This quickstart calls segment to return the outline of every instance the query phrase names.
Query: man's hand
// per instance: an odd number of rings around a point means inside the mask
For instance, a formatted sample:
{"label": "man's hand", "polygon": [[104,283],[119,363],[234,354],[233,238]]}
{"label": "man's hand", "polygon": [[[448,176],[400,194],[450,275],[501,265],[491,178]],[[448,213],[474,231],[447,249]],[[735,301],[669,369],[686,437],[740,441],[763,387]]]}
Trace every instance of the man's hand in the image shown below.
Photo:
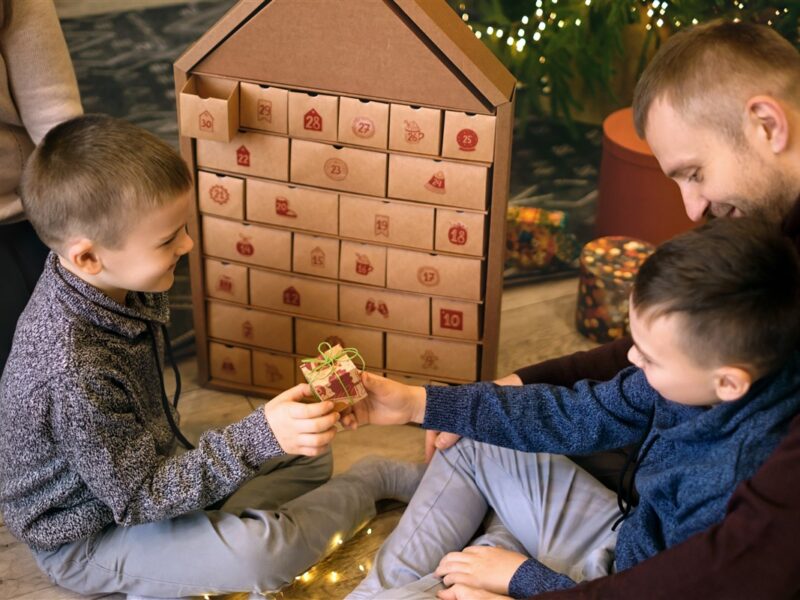
{"label": "man's hand", "polygon": [[432,458],[434,453],[437,449],[444,450],[454,445],[461,437],[460,435],[448,432],[442,432],[431,430],[426,431],[425,446],[425,461],[429,463]]}
{"label": "man's hand", "polygon": [[342,414],[342,425],[348,429],[355,429],[359,426],[368,424],[385,425],[405,424],[409,422],[421,423],[424,418],[426,399],[426,393],[424,388],[419,386],[409,386],[371,373],[363,372],[362,379],[369,396],[348,408]]}
{"label": "man's hand", "polygon": [[340,418],[339,413],[333,410],[334,404],[330,401],[307,403],[301,401],[312,396],[309,384],[299,384],[281,393],[264,406],[265,417],[282,449],[288,454],[298,454],[308,456],[318,456],[326,451],[336,432],[335,424]]}
{"label": "man's hand", "polygon": [[519,386],[524,385],[520,377],[515,373],[513,373],[508,375],[494,381],[495,384],[501,386]]}
{"label": "man's hand", "polygon": [[447,589],[438,592],[436,597],[440,600],[510,600],[510,596],[500,595],[484,590],[478,589],[461,584],[457,584]]}
{"label": "man's hand", "polygon": [[444,556],[436,570],[435,575],[443,578],[445,585],[462,584],[502,594],[507,594],[509,584],[514,574],[527,557],[519,553],[500,548],[485,546],[471,546],[466,548],[461,552],[451,552]]}

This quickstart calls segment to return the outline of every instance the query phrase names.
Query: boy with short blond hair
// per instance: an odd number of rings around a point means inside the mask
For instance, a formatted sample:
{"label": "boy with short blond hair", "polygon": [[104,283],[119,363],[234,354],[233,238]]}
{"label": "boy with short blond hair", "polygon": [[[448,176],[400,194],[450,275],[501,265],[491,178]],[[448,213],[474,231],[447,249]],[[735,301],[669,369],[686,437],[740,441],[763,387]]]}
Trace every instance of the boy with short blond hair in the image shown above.
{"label": "boy with short blond hair", "polygon": [[302,403],[311,394],[306,384],[293,387],[236,423],[202,434],[195,448],[176,454],[176,438],[189,446],[177,427],[179,417],[164,388],[162,366],[169,312],[167,294],[177,261],[193,247],[185,225],[193,198],[191,175],[181,158],[167,145],[138,127],[110,117],[90,115],[71,120],[50,131],[31,157],[24,176],[23,201],[32,224],[51,249],[44,272],[18,324],[11,354],[0,383],[0,507],[10,532],[30,546],[40,567],[58,584],[84,594],[120,592],[138,595],[170,597],[244,591],[263,592],[281,587],[337,546],[333,540],[347,538],[375,514],[374,500],[386,497],[407,498],[419,479],[419,468],[383,469],[380,461],[363,464],[321,486],[331,475],[330,445],[339,416],[331,402]]}
{"label": "boy with short blond hair", "polygon": [[[375,558],[373,570],[349,598],[459,598],[457,590],[442,590],[442,584],[463,584],[520,599],[629,568],[722,520],[733,488],[753,474],[783,438],[800,406],[800,357],[796,350],[800,334],[800,262],[791,242],[771,223],[744,218],[717,220],[665,243],[640,267],[631,297],[632,366],[607,382],[581,381],[571,388],[540,384],[510,387],[487,383],[447,388],[408,386],[371,375],[364,381],[371,396],[354,407],[345,424],[417,422],[427,428],[454,432],[465,437],[449,450],[437,453],[399,524]],[[640,500],[634,508],[631,487],[619,490],[618,497],[566,458],[552,454],[584,454],[638,442],[631,468]],[[522,546],[521,550],[472,546],[464,549],[490,506]]]}

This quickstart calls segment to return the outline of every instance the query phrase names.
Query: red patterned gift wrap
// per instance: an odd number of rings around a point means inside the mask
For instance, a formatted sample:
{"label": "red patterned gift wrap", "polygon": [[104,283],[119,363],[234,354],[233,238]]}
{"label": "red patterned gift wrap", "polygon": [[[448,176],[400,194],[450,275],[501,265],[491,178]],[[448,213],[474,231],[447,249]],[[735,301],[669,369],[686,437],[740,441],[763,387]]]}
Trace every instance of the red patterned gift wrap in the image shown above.
{"label": "red patterned gift wrap", "polygon": [[362,381],[360,371],[353,362],[354,359],[361,361],[361,371],[365,368],[363,359],[355,348],[342,348],[339,344],[332,346],[325,341],[318,346],[319,355],[315,358],[303,359],[299,367],[318,401],[332,400],[336,411],[341,411],[366,397],[367,393]]}

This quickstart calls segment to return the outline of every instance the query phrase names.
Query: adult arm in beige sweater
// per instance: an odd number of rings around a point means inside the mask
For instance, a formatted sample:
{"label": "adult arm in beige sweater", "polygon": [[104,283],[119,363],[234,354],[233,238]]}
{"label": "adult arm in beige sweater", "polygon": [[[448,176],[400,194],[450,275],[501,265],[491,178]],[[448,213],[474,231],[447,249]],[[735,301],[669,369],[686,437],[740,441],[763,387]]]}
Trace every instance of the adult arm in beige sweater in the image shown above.
{"label": "adult arm in beige sweater", "polygon": [[17,190],[23,166],[34,147],[54,125],[83,113],[75,75],[67,47],[52,0],[0,0],[0,224],[18,221],[24,218]]}

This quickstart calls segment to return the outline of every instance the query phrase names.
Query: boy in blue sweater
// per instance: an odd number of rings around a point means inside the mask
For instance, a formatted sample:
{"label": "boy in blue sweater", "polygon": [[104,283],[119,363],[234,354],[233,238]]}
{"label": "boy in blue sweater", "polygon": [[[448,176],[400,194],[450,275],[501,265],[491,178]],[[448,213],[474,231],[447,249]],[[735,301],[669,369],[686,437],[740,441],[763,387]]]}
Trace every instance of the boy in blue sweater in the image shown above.
{"label": "boy in blue sweater", "polygon": [[[735,485],[751,476],[781,440],[800,405],[800,360],[795,350],[800,336],[796,307],[800,301],[800,270],[795,249],[774,226],[749,218],[717,220],[665,243],[645,262],[636,278],[630,300],[631,366],[607,382],[581,381],[572,389],[546,385],[501,387],[489,382],[456,387],[412,387],[371,375],[364,379],[371,395],[344,419],[347,426],[416,422],[430,429],[454,432],[465,437],[457,445],[436,455],[396,530],[378,553],[372,571],[350,598],[461,598],[443,586],[458,583],[489,592],[523,598],[628,568],[720,521]],[[569,460],[548,454],[584,454],[639,443],[632,469],[640,501],[634,506],[633,485],[615,496]],[[476,545],[464,549],[490,506],[520,544],[507,550]]]}

